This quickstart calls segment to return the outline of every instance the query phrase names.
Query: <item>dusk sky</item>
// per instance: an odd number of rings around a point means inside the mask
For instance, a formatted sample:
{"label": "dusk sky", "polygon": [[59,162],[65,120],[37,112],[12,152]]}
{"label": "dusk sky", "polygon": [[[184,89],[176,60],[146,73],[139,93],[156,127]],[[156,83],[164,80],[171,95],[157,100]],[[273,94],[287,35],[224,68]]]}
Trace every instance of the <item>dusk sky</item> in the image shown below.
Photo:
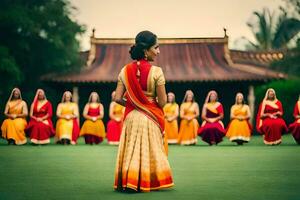
{"label": "dusk sky", "polygon": [[85,34],[80,38],[83,51],[89,49],[89,38],[92,28],[96,27],[96,37],[123,38],[133,38],[140,31],[145,30],[149,30],[155,33],[160,37],[220,37],[224,36],[223,27],[227,27],[230,40],[230,48],[239,48],[244,45],[234,42],[239,38],[243,36],[253,40],[252,34],[249,28],[245,23],[251,19],[253,11],[260,11],[265,7],[269,7],[272,12],[284,3],[282,0],[151,0],[153,1],[145,0],[71,0],[72,5],[78,9],[74,14],[74,18],[80,23],[86,25],[87,30]]}

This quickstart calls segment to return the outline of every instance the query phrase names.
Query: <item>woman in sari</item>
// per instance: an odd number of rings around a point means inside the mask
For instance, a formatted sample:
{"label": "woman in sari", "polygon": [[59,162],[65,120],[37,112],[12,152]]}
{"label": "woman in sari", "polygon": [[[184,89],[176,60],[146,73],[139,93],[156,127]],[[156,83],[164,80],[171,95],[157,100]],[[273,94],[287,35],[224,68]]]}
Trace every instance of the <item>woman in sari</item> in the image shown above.
{"label": "woman in sari", "polygon": [[294,138],[298,145],[299,143],[300,145],[300,94],[298,100],[296,103],[294,109],[293,115],[295,119],[294,123],[293,123],[289,125],[289,132],[291,132]]}
{"label": "woman in sari", "polygon": [[249,106],[244,103],[244,98],[242,93],[237,93],[235,103],[231,108],[230,114],[231,120],[228,126],[226,135],[229,139],[230,141],[235,142],[239,145],[243,145],[243,143],[245,143],[249,142],[251,134],[251,130],[252,128],[249,122],[251,115]]}
{"label": "woman in sari", "polygon": [[180,117],[181,119],[179,132],[178,139],[178,143],[182,145],[195,145],[197,142],[197,132],[199,125],[197,119],[199,115],[199,107],[197,103],[195,101],[193,92],[191,90],[187,90],[185,96],[183,100],[183,102],[180,107]]}
{"label": "woman in sari", "polygon": [[170,92],[169,92],[167,96],[167,104],[164,106],[163,111],[164,109],[165,123],[165,138],[169,145],[170,144],[177,144],[178,142],[178,123],[177,119],[179,114],[179,108],[178,104],[175,101],[175,97],[174,93]]}
{"label": "woman in sari", "polygon": [[285,122],[282,118],[283,114],[283,110],[281,102],[277,99],[276,94],[274,89],[271,88],[267,90],[267,91],[264,99],[260,105],[259,108],[257,115],[257,120],[256,124],[257,130],[260,133],[264,135],[264,143],[267,145],[277,145],[281,143],[281,135],[287,132],[289,130],[288,129]]}
{"label": "woman in sari", "polygon": [[80,136],[84,136],[86,145],[87,144],[91,144],[92,145],[101,143],[105,137],[105,128],[102,120],[104,115],[104,110],[103,106],[100,102],[100,98],[98,94],[96,92],[92,92],[90,95],[88,102],[85,106],[83,113],[83,117],[86,119],[82,127],[80,132]]}
{"label": "woman in sari", "polygon": [[30,137],[31,143],[34,144],[46,144],[50,143],[50,137],[55,135],[55,131],[53,127],[53,124],[51,119],[52,115],[52,106],[50,102],[46,98],[44,90],[40,89],[37,90],[37,91],[30,109],[30,121],[26,128],[26,132]]}
{"label": "woman in sari", "polygon": [[78,118],[79,116],[79,112],[78,105],[74,102],[72,100],[72,94],[70,91],[66,91],[63,95],[62,100],[62,102],[58,105],[56,114],[58,119],[56,125],[56,132],[55,141],[58,143],[66,145],[67,144],[76,144],[80,129],[79,128],[79,122]]}
{"label": "woman in sari", "polygon": [[[137,191],[148,192],[152,190],[156,190],[173,186],[173,182],[170,167],[164,147],[163,143],[164,121],[164,116],[162,108],[166,104],[165,81],[164,75],[161,68],[150,64],[159,52],[159,47],[157,41],[157,36],[149,31],[143,31],[136,36],[135,43],[131,48],[130,52],[132,59],[137,61],[130,63],[123,67],[119,75],[115,99],[116,102],[126,107],[117,158],[115,176],[114,188],[118,191]],[[125,98],[122,97],[125,93]]]}
{"label": "woman in sari", "polygon": [[[107,124],[107,138],[108,144],[113,145],[119,145],[120,135],[121,135],[124,112],[125,111],[125,107],[113,101],[110,104],[109,111],[109,115],[110,119],[108,123]],[[114,99],[115,95],[115,90],[112,94],[112,100]]]}
{"label": "woman in sari", "polygon": [[25,119],[28,114],[28,110],[26,102],[22,100],[21,92],[18,88],[14,88],[12,91],[5,108],[5,112],[4,113],[7,118],[3,122],[1,129],[2,133],[2,137],[8,141],[8,144],[21,145],[26,144],[27,141],[25,133],[25,129],[27,124],[26,119]]}
{"label": "woman in sari", "polygon": [[217,144],[223,141],[223,136],[224,138],[226,130],[225,132],[224,126],[221,120],[223,119],[224,115],[223,107],[221,103],[219,102],[218,101],[218,96],[216,91],[210,91],[207,96],[204,104],[202,110],[202,116],[203,122],[200,128],[199,129],[198,133],[202,138],[202,140],[210,145]]}

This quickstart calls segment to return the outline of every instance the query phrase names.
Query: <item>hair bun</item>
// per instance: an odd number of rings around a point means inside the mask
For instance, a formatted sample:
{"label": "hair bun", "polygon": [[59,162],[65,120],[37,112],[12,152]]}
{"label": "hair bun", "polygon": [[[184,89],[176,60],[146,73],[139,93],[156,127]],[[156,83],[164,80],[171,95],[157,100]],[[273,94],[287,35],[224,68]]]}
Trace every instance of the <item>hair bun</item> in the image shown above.
{"label": "hair bun", "polygon": [[142,31],[136,36],[135,40],[135,44],[131,46],[130,50],[129,51],[130,54],[132,59],[135,60],[140,60],[144,58],[145,58],[145,53],[144,51],[148,49],[156,43],[157,37],[156,35],[149,31]]}
{"label": "hair bun", "polygon": [[129,52],[131,56],[132,59],[135,60],[139,60],[143,58],[144,58],[145,54],[144,56],[144,51],[145,47],[141,44],[134,44],[136,45],[132,45]]}

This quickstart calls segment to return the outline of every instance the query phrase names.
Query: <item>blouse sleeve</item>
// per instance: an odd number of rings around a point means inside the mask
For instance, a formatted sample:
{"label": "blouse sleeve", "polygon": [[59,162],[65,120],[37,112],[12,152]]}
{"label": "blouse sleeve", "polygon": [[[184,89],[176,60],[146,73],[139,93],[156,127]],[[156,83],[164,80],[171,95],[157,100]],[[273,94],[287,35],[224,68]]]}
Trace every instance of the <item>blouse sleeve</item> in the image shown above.
{"label": "blouse sleeve", "polygon": [[124,85],[122,78],[124,70],[124,67],[123,67],[118,76],[117,85]]}
{"label": "blouse sleeve", "polygon": [[155,76],[155,80],[156,86],[165,85],[165,79],[162,69],[159,67],[156,68]]}

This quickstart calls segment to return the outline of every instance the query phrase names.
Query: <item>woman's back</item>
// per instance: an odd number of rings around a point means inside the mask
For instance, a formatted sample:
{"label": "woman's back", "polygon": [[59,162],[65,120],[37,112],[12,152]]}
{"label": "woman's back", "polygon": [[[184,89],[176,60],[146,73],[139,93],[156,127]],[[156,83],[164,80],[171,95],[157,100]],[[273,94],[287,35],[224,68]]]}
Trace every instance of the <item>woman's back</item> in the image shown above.
{"label": "woman's back", "polygon": [[[151,97],[154,98],[157,96],[156,93],[156,86],[165,84],[165,80],[163,72],[161,68],[157,66],[146,64],[147,61],[138,61],[142,67],[139,68],[139,82],[142,89],[144,93],[147,97]],[[126,80],[125,75],[125,69],[127,65],[123,67],[119,75],[118,82],[119,83],[125,85]]]}
{"label": "woman's back", "polygon": [[149,61],[152,61],[159,52],[156,36],[147,30],[138,34],[136,38],[136,44],[132,46],[130,51],[132,59],[137,60],[123,67],[119,75],[115,98],[116,102],[126,106],[123,125],[117,157],[114,189],[121,191],[127,190],[144,191],[156,190],[173,186],[172,176],[164,145],[162,136],[164,129],[164,114],[162,108],[166,102],[165,83],[165,79],[161,68],[151,65]]}

